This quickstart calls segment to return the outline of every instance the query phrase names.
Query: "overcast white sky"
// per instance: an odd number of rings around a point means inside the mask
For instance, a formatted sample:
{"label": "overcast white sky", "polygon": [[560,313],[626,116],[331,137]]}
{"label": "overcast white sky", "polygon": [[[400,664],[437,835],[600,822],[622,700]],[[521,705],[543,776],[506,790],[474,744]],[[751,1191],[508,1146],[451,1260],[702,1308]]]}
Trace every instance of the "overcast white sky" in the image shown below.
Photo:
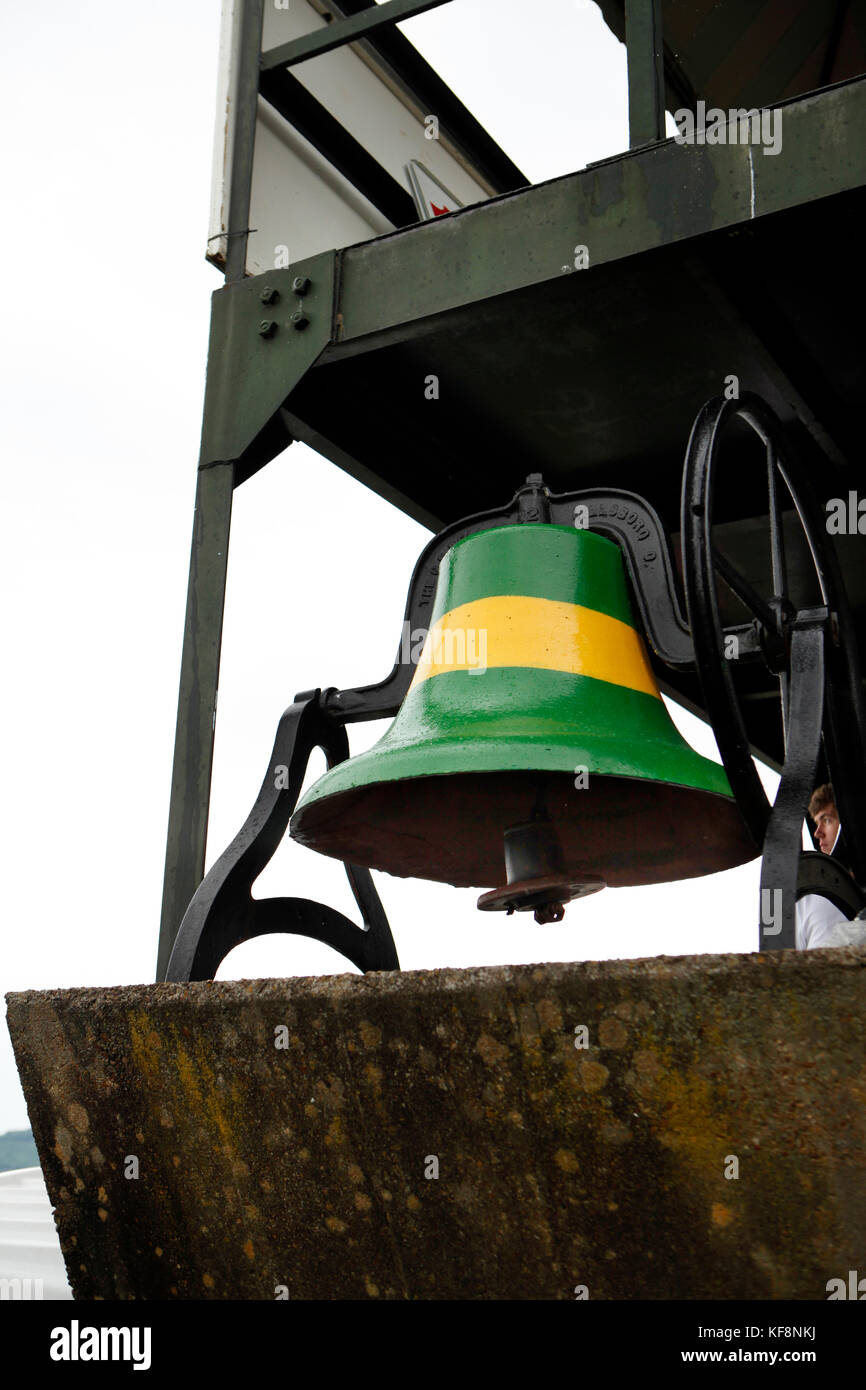
{"label": "overcast white sky", "polygon": [[[220,8],[216,0],[151,0],[147,5],[118,5],[115,0],[40,0],[39,5],[5,6],[0,21],[5,276],[2,344],[2,549],[6,675],[2,690],[4,898],[1,991],[152,981],[154,974],[182,633],[211,294],[221,278],[205,261]],[[298,689],[379,679],[391,665],[412,565],[430,533],[297,444],[235,494],[208,861],[217,857],[245,819],[267,765],[278,716]],[[550,0],[539,12],[538,51],[527,49],[525,0],[457,0],[402,27],[521,167],[537,182],[617,152],[627,146],[624,50],[609,34],[590,0]],[[608,890],[569,909],[560,927],[476,913],[476,892],[378,876],[404,968],[755,949],[758,873],[756,863],[713,879],[638,890]],[[285,842],[255,890],[318,897],[349,913],[354,907],[340,866]],[[220,977],[331,973],[345,965],[325,947],[291,938],[267,938],[240,948],[224,963]],[[28,1124],[6,1029],[0,1030],[0,1131]],[[700,752],[712,752],[712,739],[697,721],[683,715],[680,724]],[[344,597],[349,576],[363,625],[345,615]],[[375,740],[380,726],[351,731],[356,752]]]}

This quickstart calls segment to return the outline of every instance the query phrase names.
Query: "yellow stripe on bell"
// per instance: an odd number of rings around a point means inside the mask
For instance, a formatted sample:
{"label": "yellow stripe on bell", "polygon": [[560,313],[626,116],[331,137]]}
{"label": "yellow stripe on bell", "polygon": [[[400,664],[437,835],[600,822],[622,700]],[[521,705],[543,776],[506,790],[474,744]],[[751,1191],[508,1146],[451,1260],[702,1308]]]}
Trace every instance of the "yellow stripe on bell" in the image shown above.
{"label": "yellow stripe on bell", "polygon": [[583,605],[542,598],[517,595],[496,595],[463,604],[445,614],[429,630],[412,684],[446,672],[462,670],[477,672],[500,667],[524,667],[583,675],[661,698],[642,642],[631,624]]}

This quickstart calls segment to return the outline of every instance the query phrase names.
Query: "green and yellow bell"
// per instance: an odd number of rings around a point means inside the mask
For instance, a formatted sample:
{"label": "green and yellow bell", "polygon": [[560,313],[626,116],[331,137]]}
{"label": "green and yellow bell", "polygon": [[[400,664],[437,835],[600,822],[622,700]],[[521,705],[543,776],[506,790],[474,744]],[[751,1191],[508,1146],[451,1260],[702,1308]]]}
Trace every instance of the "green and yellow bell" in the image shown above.
{"label": "green and yellow bell", "polygon": [[620,547],[590,531],[545,524],[524,524],[477,532],[454,545],[442,560],[431,622],[410,689],[390,728],[372,749],[331,769],[305,794],[290,822],[294,839],[352,864],[464,886],[496,888],[507,874],[509,884],[479,901],[481,907],[535,908],[538,920],[558,920],[557,904],[600,887],[650,884],[715,872],[753,859],[758,852],[745,827],[722,767],[696,753],[681,737],[665,708],[633,617]]}

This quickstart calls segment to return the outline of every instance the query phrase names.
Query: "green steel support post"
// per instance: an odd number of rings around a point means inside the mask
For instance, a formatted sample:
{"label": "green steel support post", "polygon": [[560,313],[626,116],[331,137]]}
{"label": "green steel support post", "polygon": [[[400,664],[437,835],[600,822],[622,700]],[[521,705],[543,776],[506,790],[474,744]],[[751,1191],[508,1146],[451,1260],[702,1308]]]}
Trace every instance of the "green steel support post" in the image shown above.
{"label": "green steel support post", "polygon": [[163,979],[174,940],[185,911],[204,874],[222,628],[233,489],[292,442],[279,420],[280,408],[332,338],[336,253],[329,252],[263,276],[241,278],[213,294],[200,464],[193,532],[169,820],[157,978]]}
{"label": "green steel support post", "polygon": [[157,980],[163,980],[174,939],[185,911],[204,874],[204,869],[223,614],[234,476],[234,465],[222,462],[199,470],[196,498],[182,659],[157,968]]}
{"label": "green steel support post", "polygon": [[243,0],[241,15],[240,56],[237,92],[230,95],[236,106],[227,231],[225,277],[227,282],[242,280],[245,273],[257,111],[258,87],[264,0]]}
{"label": "green steel support post", "polygon": [[628,72],[629,112],[629,140],[632,148],[665,138],[665,98],[662,11],[662,0],[625,0],[625,26]]}
{"label": "green steel support post", "polygon": [[[198,475],[183,646],[156,979],[163,980],[173,944],[185,910],[204,874],[222,628],[235,464],[203,458]],[[248,236],[264,0],[242,0],[239,18],[240,61],[237,90],[229,95],[235,110],[226,245],[225,281],[230,284],[244,280]]]}

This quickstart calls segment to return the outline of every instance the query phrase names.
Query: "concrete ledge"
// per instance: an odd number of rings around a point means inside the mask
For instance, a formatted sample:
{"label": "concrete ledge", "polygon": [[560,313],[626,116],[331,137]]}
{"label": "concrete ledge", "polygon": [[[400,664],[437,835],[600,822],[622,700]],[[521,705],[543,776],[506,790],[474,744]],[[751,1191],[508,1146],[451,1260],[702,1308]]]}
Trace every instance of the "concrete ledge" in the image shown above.
{"label": "concrete ledge", "polygon": [[866,1271],[866,948],[334,977],[9,994],[8,1021],[73,1290],[77,1298],[189,1299],[360,1298],[573,1299],[578,1285],[593,1299],[827,1299],[827,1280]]}

